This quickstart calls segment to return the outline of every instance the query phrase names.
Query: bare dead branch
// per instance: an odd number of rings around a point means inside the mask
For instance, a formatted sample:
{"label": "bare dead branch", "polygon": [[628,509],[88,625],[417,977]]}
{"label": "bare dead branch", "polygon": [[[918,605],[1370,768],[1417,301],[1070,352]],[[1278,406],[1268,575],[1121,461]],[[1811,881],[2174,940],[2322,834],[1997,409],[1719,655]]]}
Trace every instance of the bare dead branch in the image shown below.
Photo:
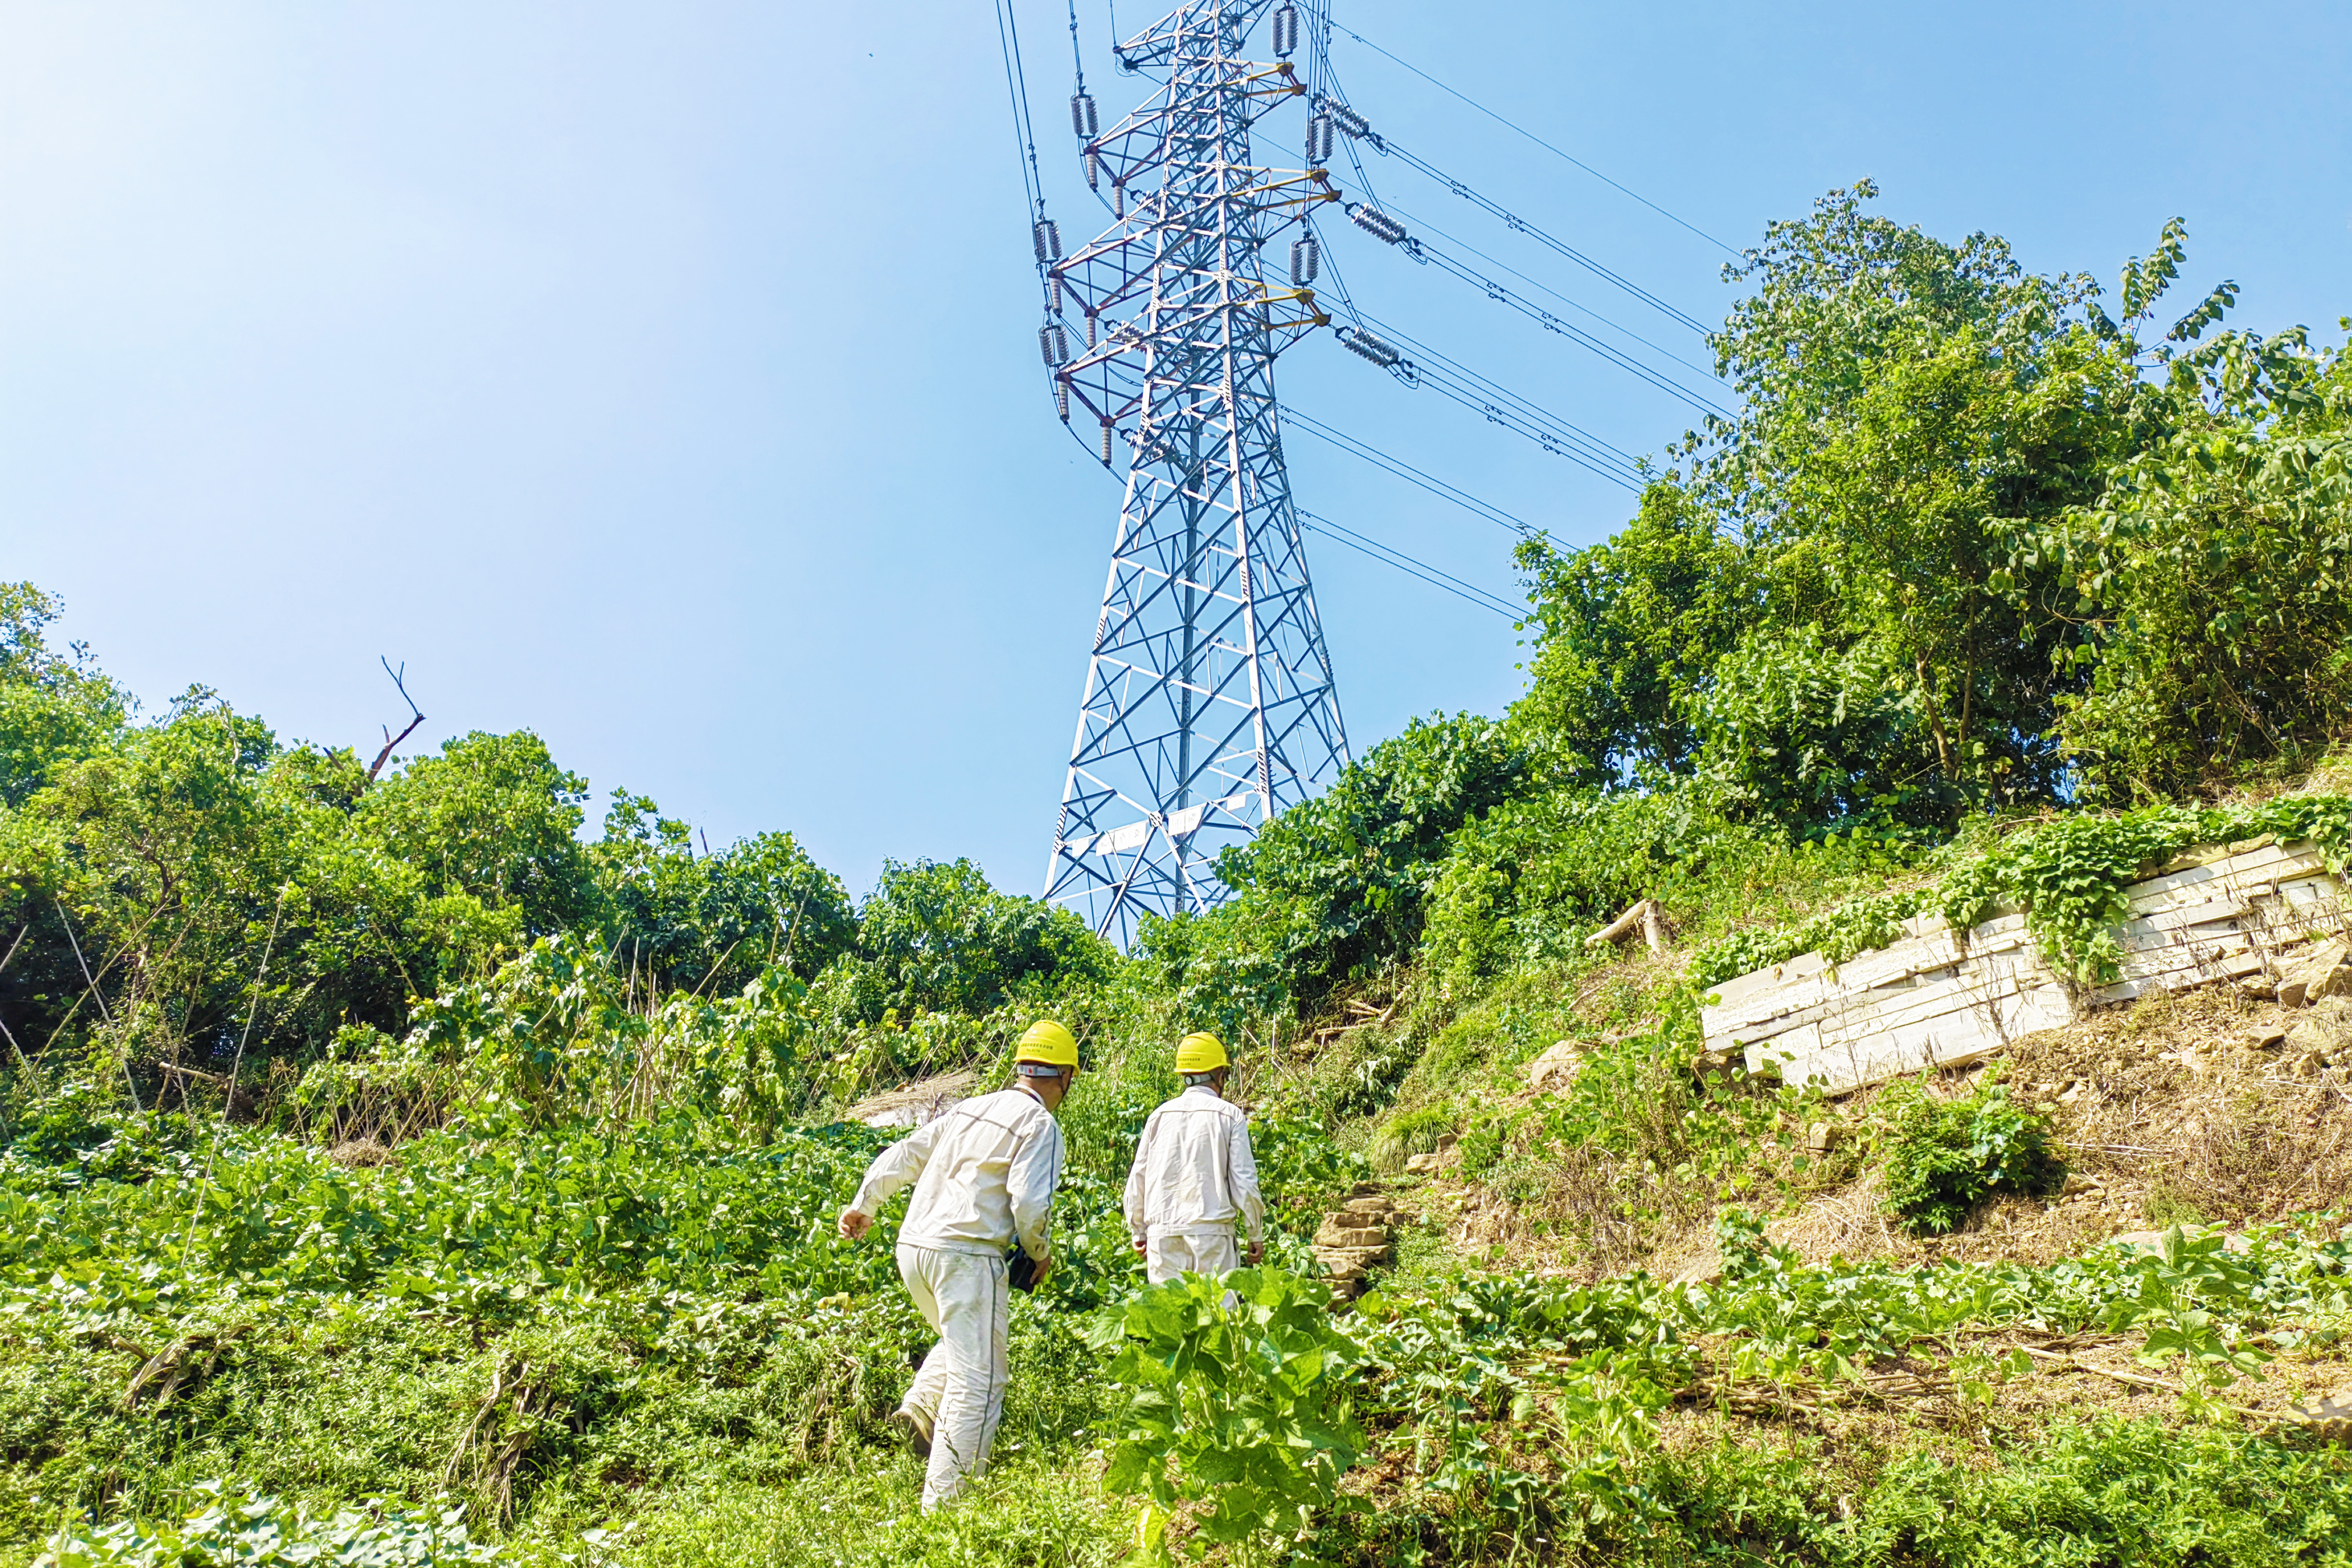
{"label": "bare dead branch", "polygon": [[[83,954],[60,900],[55,900],[60,919],[64,925],[78,963],[85,978],[88,994],[98,1003],[102,1019],[109,1028],[112,1028],[110,1012]],[[122,1062],[125,1079],[136,1110],[145,1110],[141,1104],[135,1081],[131,1077],[127,1051]]]}
{"label": "bare dead branch", "polygon": [[396,737],[384,726],[385,743],[375,758],[367,773],[367,781],[372,784],[391,757],[395,747],[411,734],[425,721],[425,716],[404,688],[404,663],[396,670],[389,665],[388,658],[380,655],[380,660],[403,699],[412,709],[412,719]]}

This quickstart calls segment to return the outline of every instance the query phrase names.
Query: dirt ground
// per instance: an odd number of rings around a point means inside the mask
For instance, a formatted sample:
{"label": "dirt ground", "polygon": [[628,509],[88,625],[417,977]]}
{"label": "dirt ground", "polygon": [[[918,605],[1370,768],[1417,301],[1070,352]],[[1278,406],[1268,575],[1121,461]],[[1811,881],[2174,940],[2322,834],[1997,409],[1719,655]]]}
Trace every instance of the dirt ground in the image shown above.
{"label": "dirt ground", "polygon": [[[1874,1173],[1863,1173],[1770,1226],[1772,1237],[1811,1262],[1885,1258],[1908,1263],[1944,1258],[2046,1265],[2120,1236],[2184,1222],[2240,1228],[2352,1206],[2352,1096],[2345,1092],[2346,1069],[2314,1060],[2315,1051],[2283,1039],[2300,1025],[2352,1050],[2352,1009],[2288,1010],[2219,988],[2148,999],[2021,1040],[1998,1062],[2014,1094],[2048,1113],[2069,1174],[2065,1193],[2051,1199],[2006,1194],[1987,1204],[1949,1237],[1914,1239],[1887,1221]],[[1867,1090],[1829,1108],[1844,1138],[1869,1116]],[[1947,1088],[1961,1093],[1992,1064],[1947,1076]]]}
{"label": "dirt ground", "polygon": [[[2048,1265],[2120,1237],[2185,1222],[2237,1229],[2352,1207],[2352,1004],[2336,997],[2316,1009],[2285,1009],[2225,986],[2143,999],[2021,1040],[1992,1063],[1942,1075],[1944,1092],[1967,1093],[1987,1071],[1998,1071],[2015,1095],[2047,1113],[2068,1175],[2063,1193],[2045,1198],[2010,1194],[1989,1201],[1950,1236],[1916,1238],[1892,1222],[1864,1155],[1874,1090],[1864,1090],[1822,1107],[1832,1146],[1799,1182],[1815,1187],[1796,1210],[1771,1221],[1768,1235],[1810,1263],[1883,1259],[1906,1267],[1943,1259]],[[1704,1279],[1714,1271],[1713,1205],[1694,1204],[1681,1224],[1619,1237],[1597,1258],[1549,1216],[1448,1170],[1399,1184],[1400,1205],[1433,1237],[1435,1251],[1478,1257],[1544,1277],[1585,1277],[1636,1265],[1661,1278]]]}

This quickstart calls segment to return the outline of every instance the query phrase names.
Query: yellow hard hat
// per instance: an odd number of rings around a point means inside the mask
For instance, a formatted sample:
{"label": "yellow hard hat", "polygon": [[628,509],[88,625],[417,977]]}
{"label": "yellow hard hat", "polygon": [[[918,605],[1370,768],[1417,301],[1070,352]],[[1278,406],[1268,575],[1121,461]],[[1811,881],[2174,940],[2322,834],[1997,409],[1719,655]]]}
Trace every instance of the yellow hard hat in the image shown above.
{"label": "yellow hard hat", "polygon": [[1183,1037],[1177,1048],[1176,1068],[1179,1073],[1206,1072],[1230,1066],[1229,1059],[1222,1042],[1213,1035],[1197,1032]]}
{"label": "yellow hard hat", "polygon": [[1079,1066],[1078,1047],[1074,1037],[1064,1026],[1051,1020],[1041,1020],[1031,1025],[1019,1038],[1015,1057],[1016,1062],[1033,1062],[1059,1068],[1075,1068]]}

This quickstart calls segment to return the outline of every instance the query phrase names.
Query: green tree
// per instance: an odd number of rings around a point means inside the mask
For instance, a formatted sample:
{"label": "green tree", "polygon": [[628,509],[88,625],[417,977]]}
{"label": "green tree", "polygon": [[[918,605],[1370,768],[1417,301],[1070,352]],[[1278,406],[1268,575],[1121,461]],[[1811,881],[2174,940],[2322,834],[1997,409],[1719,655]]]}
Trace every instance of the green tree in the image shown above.
{"label": "green tree", "polygon": [[62,657],[47,647],[44,631],[60,611],[59,601],[29,583],[0,584],[0,805],[19,806],[50,777],[57,764],[108,750],[121,739],[133,708],[129,697],[91,666],[78,647],[73,657]]}
{"label": "green tree", "polygon": [[1712,339],[1720,371],[1742,395],[1741,412],[1686,437],[1676,454],[1687,458],[1698,499],[1754,542],[1802,536],[1804,510],[1796,493],[1820,449],[1854,426],[1858,405],[1885,368],[1931,355],[1945,342],[1967,333],[2024,374],[2053,342],[2069,337],[2098,289],[2086,275],[2042,277],[2026,273],[2003,239],[1979,232],[1953,246],[1865,210],[1878,190],[1867,179],[1823,195],[1807,217],[1768,224],[1763,243],[1724,269],[1726,280],[1752,286]]}
{"label": "green tree", "polygon": [[277,749],[270,731],[197,688],[181,697],[163,721],[131,731],[114,748],[50,765],[48,781],[0,823],[0,859],[15,906],[13,925],[36,926],[50,947],[41,969],[66,979],[18,1016],[44,1043],[71,1026],[70,1039],[105,1038],[111,1048],[178,1068],[186,1049],[210,1047],[225,1036],[250,974],[246,954],[260,943],[290,859],[289,835],[261,802],[260,781]]}
{"label": "green tree", "polygon": [[1294,997],[1310,1005],[1336,985],[1410,954],[1422,937],[1423,899],[1444,859],[1450,835],[1475,817],[1526,790],[1532,779],[1529,752],[1497,721],[1465,714],[1414,721],[1344,770],[1329,790],[1286,811],[1248,843],[1225,850],[1218,863],[1221,877],[1241,895],[1230,913],[1219,912],[1223,947],[1272,959]]}
{"label": "green tree", "polygon": [[[1780,224],[1727,276],[1751,288],[1714,339],[1720,368],[1744,395],[1741,413],[1689,435],[1627,529],[1607,543],[1568,553],[1528,547],[1538,636],[1530,689],[1513,721],[1566,761],[1576,784],[1647,789],[1673,777],[1704,780],[1718,808],[1814,834],[1868,819],[1948,828],[1973,809],[2067,800],[2087,757],[2124,751],[2111,710],[2146,730],[2154,711],[2126,692],[2167,689],[2170,676],[2099,676],[2101,658],[2166,618],[2182,626],[2226,585],[2200,586],[2188,561],[2251,563],[2257,548],[2279,550],[2314,581],[2330,581],[2325,449],[2298,446],[2269,472],[2281,495],[2237,510],[2277,516],[2286,490],[2313,499],[2296,538],[2244,536],[2108,506],[2111,492],[2159,493],[2152,455],[2198,438],[2231,387],[2309,387],[2310,364],[2193,342],[2230,308],[2235,285],[2219,287],[2148,350],[2138,335],[2186,254],[2179,224],[2168,226],[2154,256],[2125,268],[2122,324],[2108,318],[2088,277],[2028,274],[1999,238],[1979,234],[1953,246],[1868,213],[1866,183],[1826,195],[1807,218]],[[2279,641],[2275,663],[2326,669],[2327,616]],[[2301,685],[2304,747],[2336,699]],[[2227,707],[2210,658],[2189,685],[2210,714]],[[2166,720],[2182,755],[2210,748],[2220,731]],[[2263,718],[2243,719],[2275,753],[2285,730]],[[2164,659],[2135,655],[2154,672],[2188,658],[2176,635]],[[2220,642],[2234,623],[2218,612],[2203,619]],[[2110,589],[2141,597],[2103,608]],[[2170,566],[2147,541],[2171,539]],[[2264,575],[2244,563],[2221,577]]]}
{"label": "green tree", "polygon": [[[1748,541],[1765,608],[1738,675],[1790,670],[1791,657],[1819,656],[1832,688],[1853,688],[1840,666],[1885,694],[1861,731],[1874,755],[1826,755],[1827,773],[1863,780],[1858,788],[1758,790],[1760,798],[1809,822],[1854,811],[1858,796],[1906,798],[1944,822],[1982,803],[2059,799],[2066,785],[2053,731],[2060,699],[2082,679],[2064,653],[2079,635],[2068,623],[2034,612],[2053,595],[2047,577],[2011,572],[2002,521],[2048,519],[2102,494],[2110,467],[2147,434],[2149,411],[2128,351],[2095,330],[2089,278],[2028,274],[2000,238],[1978,233],[1955,247],[1866,212],[1868,182],[1825,196],[1808,218],[1769,226],[1764,244],[1726,275],[1754,286],[1715,338],[1719,365],[1746,396],[1740,416],[1686,444],[1695,491]],[[1726,679],[1713,710],[1741,720],[1726,737],[1727,773],[1767,751],[1782,758],[1781,773],[1813,772],[1790,761],[1824,753],[1803,703],[1785,704],[1799,724],[1775,741]],[[1804,682],[1784,678],[1767,684],[1785,694]],[[1835,728],[1849,728],[1850,709],[1834,706]]]}
{"label": "green tree", "polygon": [[1544,538],[1521,544],[1517,558],[1528,574],[1537,641],[1528,694],[1513,709],[1514,726],[1522,733],[1557,742],[1559,769],[1572,784],[1599,786],[1618,783],[1643,767],[1671,774],[1690,772],[1701,740],[1689,704],[1710,682],[1715,666],[1763,610],[1760,584],[1751,582],[1748,550],[1721,531],[1716,519],[1678,482],[1660,479],[1647,487],[1635,517],[1612,538],[1584,549],[1562,552]]}
{"label": "green tree", "polygon": [[886,861],[876,888],[859,908],[856,952],[844,959],[836,977],[859,1019],[870,1024],[895,1011],[903,1020],[919,1013],[986,1014],[1019,994],[1038,995],[1072,983],[1108,979],[1116,968],[1118,953],[1072,913],[1034,899],[997,892],[973,861]]}
{"label": "green tree", "polygon": [[614,962],[628,969],[643,968],[656,984],[722,994],[738,991],[775,962],[806,981],[855,945],[856,915],[841,879],[815,865],[789,833],[762,833],[714,854],[696,855],[689,827],[681,820],[661,817],[653,800],[616,790],[601,840],[592,850]]}
{"label": "green tree", "polygon": [[59,612],[59,602],[30,583],[0,584],[0,951],[12,954],[0,968],[0,1026],[17,1043],[15,1049],[39,1049],[85,988],[62,914],[52,900],[57,889],[42,829],[20,817],[21,807],[67,764],[110,752],[122,742],[134,707],[127,695],[95,669],[79,647],[68,657],[49,647],[45,632]]}
{"label": "green tree", "polygon": [[555,764],[543,742],[526,731],[499,736],[479,731],[445,742],[438,754],[421,757],[364,790],[352,814],[352,832],[374,862],[409,867],[416,877],[416,900],[402,912],[404,934],[433,955],[430,984],[487,974],[496,963],[535,939],[591,922],[597,910],[596,893],[587,853],[576,836],[583,818],[586,781]]}
{"label": "green tree", "polygon": [[1811,549],[1779,552],[1774,574],[1807,579],[1782,588],[1782,602],[1815,600],[1809,622],[1843,656],[1866,645],[1875,679],[1901,690],[1912,722],[1885,741],[1911,751],[1915,762],[1894,751],[1879,771],[1892,778],[1907,773],[1946,798],[1946,812],[2000,800],[2043,801],[2063,795],[2063,765],[2053,732],[2060,698],[2076,684],[2066,653],[2080,638],[2072,624],[2032,612],[2055,585],[2032,573],[2004,576],[2004,529],[2049,518],[2100,495],[2130,433],[2138,392],[2130,363],[2081,325],[2010,344],[1969,325],[1919,351],[1871,367],[1843,422],[1788,479],[1787,493]]}
{"label": "green tree", "polygon": [[2352,719],[2352,354],[2312,348],[2301,327],[2270,338],[2235,331],[2203,341],[2235,299],[2235,284],[2223,283],[2147,349],[2137,335],[2185,259],[2185,233],[2175,219],[2152,257],[2127,264],[2122,285],[2126,321],[2096,324],[2137,365],[2162,372],[2163,430],[2117,468],[2099,501],[2008,526],[2011,588],[2035,576],[2063,585],[2043,613],[2079,630],[2066,655],[2089,677],[2061,699],[2058,733],[2094,795],[2160,799],[2224,784],[2246,764],[2291,765],[2312,755]]}
{"label": "green tree", "polygon": [[122,1057],[144,1097],[183,1094],[249,1043],[247,1060],[320,1050],[346,1025],[404,1029],[411,999],[488,973],[532,939],[588,922],[597,909],[584,854],[575,839],[581,788],[532,736],[470,736],[373,784],[352,752],[280,747],[268,727],[195,689],[156,722],[126,729],[109,749],[49,764],[47,779],[16,810],[0,806],[0,876],[10,926],[26,933],[0,1018],[24,1047],[100,1045]]}

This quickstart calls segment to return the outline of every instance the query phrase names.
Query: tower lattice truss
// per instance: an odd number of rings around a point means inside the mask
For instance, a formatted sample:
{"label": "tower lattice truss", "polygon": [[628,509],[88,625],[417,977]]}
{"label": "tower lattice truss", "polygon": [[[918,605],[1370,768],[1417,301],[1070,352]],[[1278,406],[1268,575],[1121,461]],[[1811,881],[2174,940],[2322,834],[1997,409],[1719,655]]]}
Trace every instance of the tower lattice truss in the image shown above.
{"label": "tower lattice truss", "polygon": [[[1088,183],[1108,194],[1117,221],[1097,238],[1063,258],[1053,226],[1039,222],[1039,258],[1048,263],[1045,346],[1062,416],[1084,430],[1098,426],[1102,461],[1127,447],[1127,483],[1054,843],[1045,897],[1084,912],[1096,931],[1126,943],[1142,915],[1205,910],[1225,897],[1214,857],[1330,779],[1348,759],[1343,725],[1283,455],[1273,374],[1278,353],[1328,320],[1315,304],[1316,243],[1305,225],[1315,205],[1338,199],[1324,169],[1277,170],[1254,161],[1252,128],[1261,116],[1308,92],[1289,62],[1252,63],[1243,47],[1271,0],[1195,0],[1119,47],[1123,64],[1166,80],[1148,101],[1109,130],[1095,134],[1091,99],[1074,100]],[[1273,15],[1270,41],[1285,55],[1297,47],[1297,11],[1286,4]],[[1269,247],[1288,236],[1287,284],[1265,278]],[[1329,132],[1311,124],[1304,140],[1312,153]]]}

